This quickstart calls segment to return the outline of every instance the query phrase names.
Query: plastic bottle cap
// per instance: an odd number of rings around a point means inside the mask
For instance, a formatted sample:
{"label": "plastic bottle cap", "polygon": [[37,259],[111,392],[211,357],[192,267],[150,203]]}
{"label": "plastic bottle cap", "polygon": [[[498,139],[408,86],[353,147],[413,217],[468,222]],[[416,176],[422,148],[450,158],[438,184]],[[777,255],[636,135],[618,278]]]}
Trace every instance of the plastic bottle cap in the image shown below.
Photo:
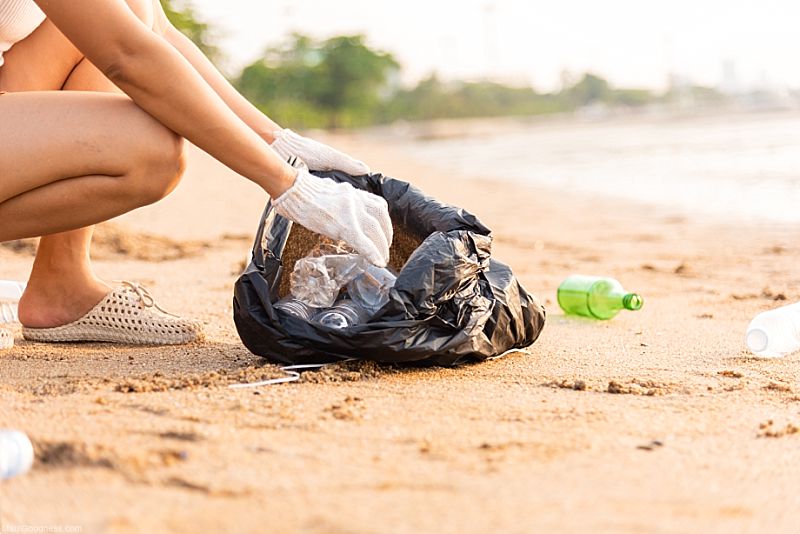
{"label": "plastic bottle cap", "polygon": [[747,332],[746,339],[746,343],[750,351],[757,353],[763,352],[767,349],[769,341],[767,335],[763,330],[756,328]]}
{"label": "plastic bottle cap", "polygon": [[342,329],[350,326],[350,322],[346,316],[339,311],[332,311],[327,313],[318,321],[322,324],[331,328]]}

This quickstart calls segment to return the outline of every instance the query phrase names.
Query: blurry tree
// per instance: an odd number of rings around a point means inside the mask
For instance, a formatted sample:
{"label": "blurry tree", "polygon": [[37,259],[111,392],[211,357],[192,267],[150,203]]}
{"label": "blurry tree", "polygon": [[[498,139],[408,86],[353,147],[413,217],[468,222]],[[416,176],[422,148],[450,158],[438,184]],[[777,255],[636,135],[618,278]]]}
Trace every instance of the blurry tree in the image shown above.
{"label": "blurry tree", "polygon": [[276,120],[297,127],[330,127],[363,125],[373,122],[383,103],[392,93],[386,89],[394,73],[399,70],[399,65],[391,55],[370,49],[361,35],[336,37],[320,42],[299,34],[294,34],[285,45],[268,49],[263,59],[246,67],[235,84],[246,97]]}
{"label": "blurry tree", "polygon": [[462,82],[445,84],[434,75],[423,80],[414,88],[400,91],[387,107],[383,120],[393,120],[402,119],[411,120],[441,118],[504,116],[516,115],[531,115],[568,110],[567,106],[552,95],[539,94],[530,87],[511,87],[490,81],[470,82]]}
{"label": "blurry tree", "polygon": [[611,102],[613,104],[628,107],[637,107],[646,105],[653,102],[656,98],[651,91],[643,89],[615,89],[612,91]]}
{"label": "blurry tree", "polygon": [[394,98],[389,102],[384,111],[384,119],[389,120],[414,120],[436,118],[452,116],[455,112],[453,103],[449,98],[449,89],[434,75],[420,81],[414,88],[399,91]]}
{"label": "blurry tree", "polygon": [[578,106],[583,106],[598,102],[607,102],[611,94],[610,86],[606,80],[596,75],[590,73],[586,73],[581,80],[571,87],[567,88],[564,92],[566,97],[574,104]]}
{"label": "blurry tree", "polygon": [[320,50],[322,56],[319,66],[324,83],[320,83],[318,96],[320,105],[330,112],[335,127],[348,113],[355,122],[362,123],[376,110],[386,92],[380,91],[388,81],[391,73],[399,70],[400,64],[389,54],[373,51],[365,45],[363,35],[335,37],[324,42]]}
{"label": "blurry tree", "polygon": [[632,108],[643,106],[657,101],[658,97],[648,90],[627,88],[619,89],[612,87],[607,80],[594,74],[586,73],[579,81],[563,89],[558,95],[560,100],[574,108],[595,104],[604,104],[608,106]]}
{"label": "blurry tree", "polygon": [[700,108],[710,108],[728,105],[731,101],[730,97],[713,88],[696,85],[673,86],[659,98],[660,102],[668,106],[674,111],[678,111],[690,109],[694,110]]}
{"label": "blurry tree", "polygon": [[190,38],[205,54],[210,59],[214,62],[218,62],[221,58],[221,53],[218,47],[213,44],[212,31],[208,24],[199,20],[196,15],[194,8],[189,0],[160,0],[162,6],[170,22],[179,30]]}

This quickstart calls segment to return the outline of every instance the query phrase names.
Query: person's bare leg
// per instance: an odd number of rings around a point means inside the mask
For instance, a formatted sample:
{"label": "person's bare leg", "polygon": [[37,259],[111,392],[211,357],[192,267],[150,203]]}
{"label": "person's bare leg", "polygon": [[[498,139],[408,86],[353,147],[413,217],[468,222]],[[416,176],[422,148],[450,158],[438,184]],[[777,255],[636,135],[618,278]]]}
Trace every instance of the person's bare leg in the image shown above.
{"label": "person's bare leg", "polygon": [[31,327],[50,327],[69,323],[82,316],[105,296],[111,288],[96,276],[91,266],[90,253],[90,246],[93,227],[85,227],[77,230],[44,236],[40,241],[27,286],[19,305],[19,317],[22,324]]}
{"label": "person's bare leg", "polygon": [[[123,96],[98,93],[70,92],[37,92],[33,93],[14,93],[0,96],[0,116],[6,128],[0,129],[0,172],[4,176],[0,186],[0,241],[64,232],[101,222],[162,198],[174,188],[183,170],[182,140]],[[36,291],[27,292],[20,304],[20,319],[26,326],[39,327],[54,326],[77,319],[89,310],[76,305],[84,288],[71,286],[55,277],[60,247],[75,244],[63,236],[61,244],[45,245],[43,259],[37,260],[37,272],[51,275],[31,279],[32,289],[39,283],[58,282],[63,299],[47,294],[35,300]],[[90,278],[87,273],[79,271],[86,264],[86,247],[79,242],[79,247],[70,253],[77,257],[69,268],[76,277]]]}
{"label": "person's bare leg", "polygon": [[[82,316],[105,296],[112,288],[97,276],[92,268],[90,251],[94,225],[71,231],[41,236],[24,297],[19,306],[20,321],[27,326],[44,327],[65,324]],[[89,62],[83,58],[73,70],[62,89],[69,91],[91,91],[117,93],[118,89]]]}
{"label": "person's bare leg", "polygon": [[[70,231],[42,236],[26,292],[20,304],[20,318],[26,326],[53,326],[77,319],[103,298],[110,288],[95,275],[91,267],[89,252],[93,226]],[[2,89],[11,91],[64,90],[110,92],[120,91],[90,63],[81,57],[81,53],[47,20],[28,38],[16,46],[6,55],[6,65],[2,71]],[[130,0],[131,7],[146,24],[153,25],[152,6],[148,0]],[[47,61],[40,60],[46,55]]]}

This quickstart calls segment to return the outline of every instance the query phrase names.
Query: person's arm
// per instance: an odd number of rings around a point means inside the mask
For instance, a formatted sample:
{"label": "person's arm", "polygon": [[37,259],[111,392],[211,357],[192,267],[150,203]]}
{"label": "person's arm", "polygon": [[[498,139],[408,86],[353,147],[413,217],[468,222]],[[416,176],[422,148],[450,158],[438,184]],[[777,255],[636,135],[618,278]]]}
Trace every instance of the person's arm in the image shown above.
{"label": "person's arm", "polygon": [[238,117],[178,51],[142,23],[122,0],[36,0],[37,4],[62,33],[97,67],[138,105],[166,126],[187,139],[235,171],[259,184],[275,199],[291,187],[297,172],[277,155],[268,144]]}
{"label": "person's arm", "polygon": [[162,19],[158,23],[165,39],[189,62],[235,114],[263,139],[270,143],[274,142],[274,133],[283,128],[259,110],[238,92],[194,43],[187,37],[168,22],[162,12],[158,16]]}

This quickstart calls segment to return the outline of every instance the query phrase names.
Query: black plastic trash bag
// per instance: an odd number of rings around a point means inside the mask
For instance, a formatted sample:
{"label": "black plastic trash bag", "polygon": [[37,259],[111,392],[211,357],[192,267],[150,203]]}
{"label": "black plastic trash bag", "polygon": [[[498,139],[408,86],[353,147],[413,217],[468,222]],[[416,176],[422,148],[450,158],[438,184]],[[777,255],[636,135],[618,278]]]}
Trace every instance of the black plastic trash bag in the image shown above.
{"label": "black plastic trash bag", "polygon": [[[235,323],[242,341],[251,352],[285,364],[321,363],[353,358],[385,362],[448,366],[477,361],[499,355],[511,349],[529,346],[537,339],[545,323],[545,310],[519,283],[508,266],[491,258],[491,231],[470,213],[426,196],[417,188],[405,182],[376,174],[354,176],[335,171],[313,174],[342,182],[384,197],[387,201],[398,241],[398,228],[417,236],[421,243],[403,265],[387,303],[367,323],[337,330],[274,310],[273,305],[287,291],[285,281],[294,266],[282,263],[294,224],[274,212],[268,203],[258,229],[251,262],[236,283],[233,306]],[[295,230],[306,231],[305,242],[314,238],[306,229],[296,225]],[[315,243],[304,243],[309,248]]]}

